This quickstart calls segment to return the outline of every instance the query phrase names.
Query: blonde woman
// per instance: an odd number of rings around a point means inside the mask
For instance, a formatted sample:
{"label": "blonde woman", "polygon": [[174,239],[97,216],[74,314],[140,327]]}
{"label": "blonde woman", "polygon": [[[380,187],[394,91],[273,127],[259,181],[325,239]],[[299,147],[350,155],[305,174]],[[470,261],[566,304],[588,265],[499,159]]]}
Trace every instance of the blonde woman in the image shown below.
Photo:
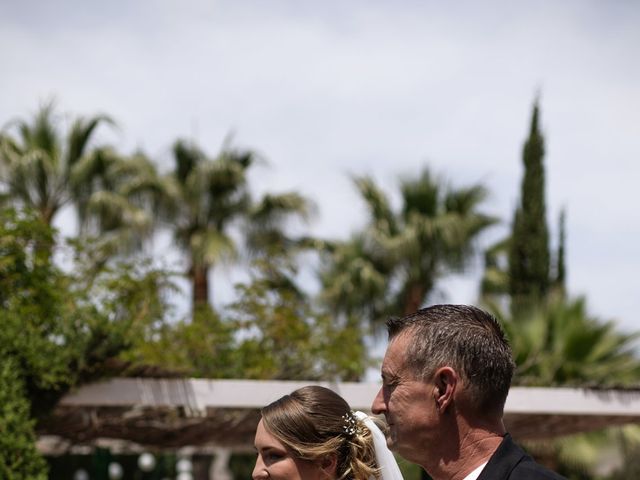
{"label": "blonde woman", "polygon": [[362,412],[353,412],[346,401],[332,390],[319,386],[308,386],[299,389],[261,409],[262,418],[258,425],[255,437],[255,446],[257,453],[256,463],[252,476],[253,480],[371,480],[403,480],[393,456],[386,446],[385,437],[372,419]]}

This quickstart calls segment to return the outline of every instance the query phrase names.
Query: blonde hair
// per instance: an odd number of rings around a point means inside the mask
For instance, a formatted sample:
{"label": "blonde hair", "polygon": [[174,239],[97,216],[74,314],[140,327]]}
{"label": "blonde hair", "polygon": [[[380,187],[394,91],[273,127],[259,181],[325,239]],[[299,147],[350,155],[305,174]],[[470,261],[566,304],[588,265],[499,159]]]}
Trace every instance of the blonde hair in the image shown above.
{"label": "blonde hair", "polygon": [[356,428],[348,432],[346,419],[353,415],[347,402],[340,396],[328,388],[317,386],[306,386],[286,395],[263,408],[261,412],[263,424],[268,431],[277,438],[299,458],[313,461],[333,455],[337,455],[337,463],[336,476],[338,480],[367,480],[371,477],[378,478],[379,474],[373,441],[372,433],[360,420],[356,420]]}

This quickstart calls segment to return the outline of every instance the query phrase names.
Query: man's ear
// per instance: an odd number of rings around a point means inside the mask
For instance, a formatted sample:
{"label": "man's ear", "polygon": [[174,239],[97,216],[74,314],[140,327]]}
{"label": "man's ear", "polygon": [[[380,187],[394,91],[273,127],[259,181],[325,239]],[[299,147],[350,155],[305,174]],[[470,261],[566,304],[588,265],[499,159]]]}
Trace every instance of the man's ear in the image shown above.
{"label": "man's ear", "polygon": [[455,370],[450,367],[446,366],[440,368],[435,372],[434,379],[435,386],[434,391],[434,398],[437,408],[440,413],[444,413],[448,407],[453,402],[453,398],[458,382],[458,376]]}
{"label": "man's ear", "polygon": [[337,471],[337,454],[330,454],[320,459],[320,466],[321,470],[326,474],[326,478],[335,478]]}

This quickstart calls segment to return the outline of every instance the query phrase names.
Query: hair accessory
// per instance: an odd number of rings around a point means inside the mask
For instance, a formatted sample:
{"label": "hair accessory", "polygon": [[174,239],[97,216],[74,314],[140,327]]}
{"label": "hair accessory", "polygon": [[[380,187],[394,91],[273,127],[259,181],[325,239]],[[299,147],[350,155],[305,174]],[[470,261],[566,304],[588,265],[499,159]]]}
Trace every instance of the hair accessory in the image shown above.
{"label": "hair accessory", "polygon": [[358,424],[358,420],[355,415],[353,411],[349,411],[349,412],[342,416],[344,422],[343,429],[346,435],[350,437],[354,436],[358,431],[359,426]]}

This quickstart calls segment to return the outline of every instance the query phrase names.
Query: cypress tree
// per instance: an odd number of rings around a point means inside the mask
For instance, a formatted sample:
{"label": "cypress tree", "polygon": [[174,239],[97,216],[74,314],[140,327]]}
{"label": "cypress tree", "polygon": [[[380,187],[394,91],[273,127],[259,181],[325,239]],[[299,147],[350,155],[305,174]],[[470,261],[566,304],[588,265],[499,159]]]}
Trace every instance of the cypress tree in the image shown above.
{"label": "cypress tree", "polygon": [[561,295],[564,296],[566,289],[566,270],[565,261],[566,227],[566,214],[564,208],[559,215],[559,242],[555,262],[555,274],[553,282],[554,289]]}
{"label": "cypress tree", "polygon": [[550,286],[550,267],[549,236],[546,218],[545,189],[545,177],[543,161],[544,153],[544,139],[539,127],[539,108],[537,99],[534,104],[529,135],[524,145],[523,152],[524,174],[521,186],[520,200],[514,215],[509,253],[509,291],[512,301],[512,310],[517,310],[521,307],[531,306],[546,297]]}

